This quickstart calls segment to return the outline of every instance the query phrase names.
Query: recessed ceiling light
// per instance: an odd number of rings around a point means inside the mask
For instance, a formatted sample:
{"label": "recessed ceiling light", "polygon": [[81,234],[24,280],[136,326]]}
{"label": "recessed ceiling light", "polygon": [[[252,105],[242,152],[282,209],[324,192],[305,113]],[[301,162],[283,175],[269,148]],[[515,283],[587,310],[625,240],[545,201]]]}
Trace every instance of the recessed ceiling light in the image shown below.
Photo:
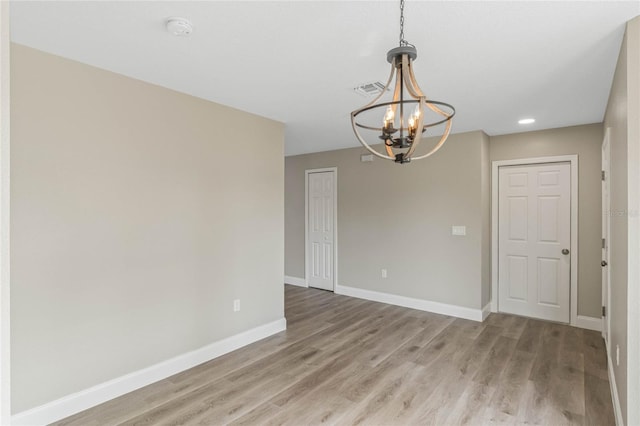
{"label": "recessed ceiling light", "polygon": [[176,36],[189,36],[193,31],[193,26],[190,21],[184,18],[174,17],[167,19],[166,26],[168,31],[172,34]]}
{"label": "recessed ceiling light", "polygon": [[518,121],[519,124],[531,124],[535,122],[535,119],[531,118],[526,118]]}

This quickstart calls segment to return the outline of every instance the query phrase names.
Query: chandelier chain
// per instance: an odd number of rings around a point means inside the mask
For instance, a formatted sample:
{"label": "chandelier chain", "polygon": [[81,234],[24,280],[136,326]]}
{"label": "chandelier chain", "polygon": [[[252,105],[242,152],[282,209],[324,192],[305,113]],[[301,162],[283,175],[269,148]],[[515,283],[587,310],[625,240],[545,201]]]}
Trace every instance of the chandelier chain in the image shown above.
{"label": "chandelier chain", "polygon": [[401,47],[406,46],[415,47],[415,46],[404,39],[404,12],[405,0],[400,0],[400,25],[399,46]]}
{"label": "chandelier chain", "polygon": [[407,44],[406,40],[404,40],[404,10],[405,0],[400,0],[400,25],[399,46],[403,46]]}

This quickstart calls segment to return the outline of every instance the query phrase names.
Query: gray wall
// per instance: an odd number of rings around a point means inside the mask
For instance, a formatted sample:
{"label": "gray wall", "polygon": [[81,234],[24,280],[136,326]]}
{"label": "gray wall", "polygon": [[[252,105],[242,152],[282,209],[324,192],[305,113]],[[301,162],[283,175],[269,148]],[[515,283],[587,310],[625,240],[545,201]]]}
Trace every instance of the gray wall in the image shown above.
{"label": "gray wall", "polygon": [[[610,129],[611,153],[611,205],[610,266],[611,281],[610,320],[610,347],[614,373],[624,424],[640,424],[640,409],[638,402],[640,395],[640,368],[638,362],[640,355],[639,271],[639,207],[640,197],[638,193],[640,174],[640,18],[636,18],[627,24],[627,29],[619,57],[604,122],[605,127]],[[615,364],[616,347],[620,347],[620,365]]]}
{"label": "gray wall", "polygon": [[[600,256],[601,190],[600,183],[602,124],[564,128],[493,137],[477,132],[453,135],[440,151],[431,158],[402,166],[378,159],[371,163],[360,163],[359,158],[365,149],[356,148],[287,157],[285,161],[285,275],[304,279],[304,169],[338,167],[338,284],[479,309],[491,300],[490,161],[521,158],[574,154],[579,155],[579,238],[578,315],[599,317],[601,303]],[[467,225],[467,237],[452,237],[450,231],[451,225]],[[380,278],[380,268],[388,268],[389,278]]]}
{"label": "gray wall", "polygon": [[600,317],[601,313],[601,203],[601,147],[603,136],[603,128],[601,124],[587,125],[491,137],[491,161],[525,158],[577,154],[579,166],[578,245],[578,314],[593,317]]}
{"label": "gray wall", "polygon": [[[14,44],[11,53],[11,237],[11,325],[12,411],[16,413],[146,367],[238,333],[283,318],[283,124]],[[233,314],[231,301],[241,298],[242,311]],[[235,138],[240,127],[244,136],[240,144]]]}
{"label": "gray wall", "polygon": [[628,230],[628,263],[627,322],[628,327],[627,350],[627,359],[632,361],[627,363],[627,424],[640,424],[640,361],[640,305],[640,17],[637,17],[627,23],[628,85],[628,107],[627,111],[628,121],[628,191],[629,197],[628,208],[635,213],[628,216],[629,223]]}
{"label": "gray wall", "polygon": [[[483,290],[479,284],[486,280],[487,290],[489,286],[487,271],[481,265],[488,255],[481,250],[490,246],[482,238],[488,236],[488,200],[482,201],[489,193],[480,187],[488,184],[486,173],[488,169],[487,138],[481,131],[452,135],[440,151],[430,158],[403,165],[377,159],[370,163],[360,163],[360,154],[367,152],[362,148],[356,148],[287,157],[285,161],[285,220],[285,275],[304,278],[304,169],[338,167],[338,281],[342,285],[478,309],[482,308]],[[468,234],[464,237],[451,236],[451,225],[466,225]],[[388,279],[381,278],[380,268],[388,269]]]}

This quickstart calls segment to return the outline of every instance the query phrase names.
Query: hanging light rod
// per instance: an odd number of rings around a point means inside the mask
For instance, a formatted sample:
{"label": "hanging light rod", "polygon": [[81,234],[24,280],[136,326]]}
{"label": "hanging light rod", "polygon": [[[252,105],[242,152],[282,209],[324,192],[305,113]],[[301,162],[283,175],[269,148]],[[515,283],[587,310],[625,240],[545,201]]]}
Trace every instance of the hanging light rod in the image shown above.
{"label": "hanging light rod", "polygon": [[[352,112],[351,117],[352,127],[357,138],[366,149],[378,157],[391,160],[401,164],[428,157],[441,148],[451,131],[452,119],[455,114],[455,107],[443,102],[427,99],[417,83],[413,70],[413,63],[417,58],[417,48],[404,39],[404,0],[400,0],[400,25],[399,46],[390,50],[387,54],[387,60],[391,65],[391,72],[384,88],[378,96],[365,106]],[[440,140],[426,153],[417,155],[416,150],[428,128],[444,125],[444,132]],[[379,152],[370,146],[360,132],[362,130],[375,132],[384,143],[385,152]],[[391,100],[386,101],[382,99],[394,84]]]}

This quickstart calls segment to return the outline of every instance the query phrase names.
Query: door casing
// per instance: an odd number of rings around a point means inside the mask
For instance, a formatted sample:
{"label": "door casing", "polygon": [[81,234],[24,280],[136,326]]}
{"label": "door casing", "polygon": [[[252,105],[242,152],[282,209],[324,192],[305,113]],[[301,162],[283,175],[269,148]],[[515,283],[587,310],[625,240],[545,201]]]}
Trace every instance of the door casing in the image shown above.
{"label": "door casing", "polygon": [[[602,259],[610,265],[610,239],[611,235],[610,218],[611,207],[610,202],[610,193],[611,189],[610,184],[610,128],[606,128],[602,146],[602,170],[605,176],[602,182],[602,212],[603,216],[602,225],[602,235],[606,246],[602,250]],[[611,297],[610,284],[611,277],[608,264],[602,271],[603,276],[602,283],[602,304],[605,310],[605,314],[602,319],[603,325],[602,335],[607,346],[609,345],[610,333],[610,320],[611,316],[610,301]]]}
{"label": "door casing", "polygon": [[310,254],[308,250],[309,238],[309,175],[315,173],[332,172],[334,176],[333,201],[333,221],[334,225],[333,230],[333,291],[335,291],[338,281],[338,229],[337,212],[338,176],[337,167],[327,168],[311,169],[305,170],[305,250],[305,283],[308,288],[309,286]]}
{"label": "door casing", "polygon": [[571,233],[570,250],[572,254],[570,261],[570,324],[586,328],[593,328],[580,326],[577,311],[577,282],[578,258],[578,155],[568,155],[564,156],[554,156],[492,161],[492,187],[491,191],[492,219],[492,279],[491,312],[499,312],[498,299],[498,218],[498,176],[499,168],[505,166],[544,164],[564,162],[570,163],[571,173]]}

